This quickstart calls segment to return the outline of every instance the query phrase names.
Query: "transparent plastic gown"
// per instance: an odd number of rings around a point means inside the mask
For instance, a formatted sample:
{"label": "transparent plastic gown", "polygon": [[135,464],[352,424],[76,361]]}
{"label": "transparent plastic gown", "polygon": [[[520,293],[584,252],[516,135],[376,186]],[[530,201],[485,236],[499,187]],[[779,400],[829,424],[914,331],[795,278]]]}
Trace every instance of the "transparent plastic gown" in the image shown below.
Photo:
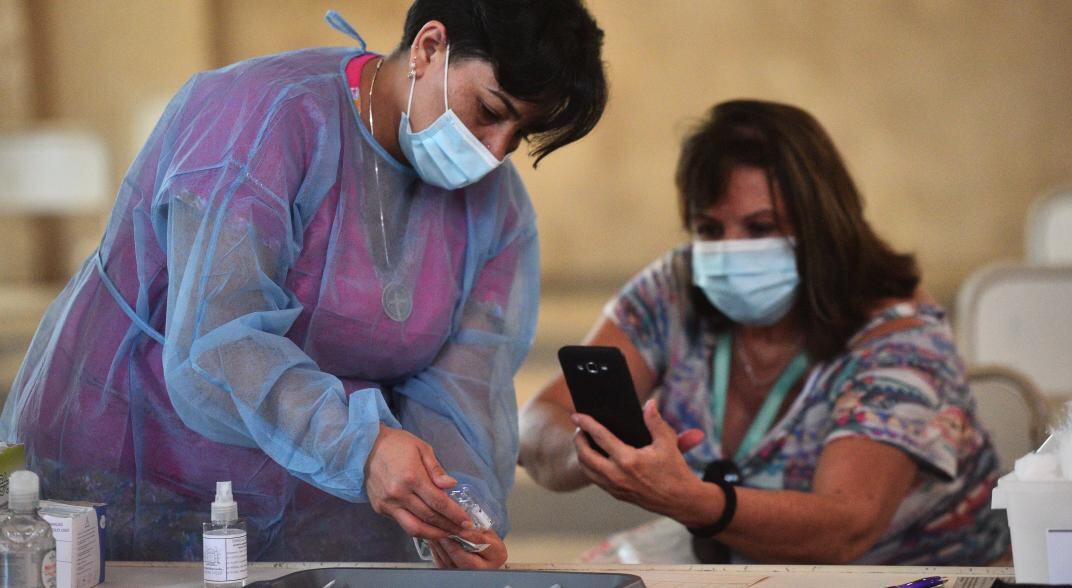
{"label": "transparent plastic gown", "polygon": [[532,343],[538,298],[538,250],[534,214],[527,193],[509,161],[467,189],[449,192],[427,185],[372,140],[352,104],[343,68],[360,50],[314,49],[255,59],[193,77],[174,98],[122,183],[99,252],[88,260],[45,314],[3,412],[2,437],[27,443],[29,466],[41,475],[44,497],[108,502],[109,559],[200,559],[200,529],[218,480],[232,480],[241,516],[248,518],[251,560],[392,561],[416,559],[412,542],[394,522],[373,513],[364,492],[364,466],[381,424],[404,428],[432,445],[447,471],[472,486],[503,534],[506,530],[505,498],[512,484],[518,441],[513,376]]}

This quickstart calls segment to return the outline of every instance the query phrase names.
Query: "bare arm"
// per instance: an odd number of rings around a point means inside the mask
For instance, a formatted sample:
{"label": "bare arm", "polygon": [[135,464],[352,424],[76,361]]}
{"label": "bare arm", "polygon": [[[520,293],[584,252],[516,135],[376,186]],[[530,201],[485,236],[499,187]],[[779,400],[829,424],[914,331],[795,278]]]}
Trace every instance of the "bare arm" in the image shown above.
{"label": "bare arm", "polygon": [[[565,491],[578,489],[591,483],[579,467],[573,441],[577,426],[569,419],[575,409],[563,376],[559,373],[523,407],[520,416],[520,447],[519,462],[538,484],[554,491]],[[626,334],[610,320],[602,316],[585,339],[584,344],[618,347],[625,357],[639,400],[643,403],[651,394],[654,387],[654,375]]]}
{"label": "bare arm", "polygon": [[834,440],[824,450],[815,474],[813,492],[738,489],[738,506],[732,525],[718,538],[747,557],[758,561],[844,564],[857,559],[870,549],[888,527],[897,509],[911,488],[917,472],[917,465],[901,450],[883,443],[860,437]]}
{"label": "bare arm", "polygon": [[[848,437],[831,442],[823,452],[815,474],[813,492],[781,491],[737,488],[737,511],[730,526],[717,538],[748,557],[761,562],[846,563],[864,554],[889,526],[890,521],[915,480],[918,466],[900,449],[862,437]],[[662,419],[652,402],[644,410],[646,421],[655,441],[648,447],[637,449],[625,445],[590,417],[578,416],[575,422],[610,454],[606,459],[591,448],[582,435],[575,439],[579,465],[586,476],[617,498],[670,517],[689,527],[708,526],[721,516],[725,497],[718,486],[700,481],[690,471],[676,446],[676,434]]]}

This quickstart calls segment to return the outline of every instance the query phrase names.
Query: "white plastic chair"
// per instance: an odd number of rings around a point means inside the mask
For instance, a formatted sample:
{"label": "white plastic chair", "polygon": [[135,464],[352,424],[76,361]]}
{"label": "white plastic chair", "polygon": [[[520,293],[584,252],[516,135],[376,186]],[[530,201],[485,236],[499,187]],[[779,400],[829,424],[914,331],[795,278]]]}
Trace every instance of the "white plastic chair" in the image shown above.
{"label": "white plastic chair", "polygon": [[1072,265],[1072,184],[1049,191],[1033,203],[1028,213],[1025,233],[1027,260],[1033,264],[1044,265]]}
{"label": "white plastic chair", "polygon": [[990,365],[973,367],[968,372],[969,387],[976,402],[976,415],[988,432],[998,454],[1002,475],[1012,470],[1016,459],[1036,449],[1046,437],[1049,418],[1046,403],[1029,379],[1013,369],[1001,366]]}
{"label": "white plastic chair", "polygon": [[57,129],[41,129],[0,134],[0,205],[0,209],[8,213],[39,214],[43,213],[64,214],[83,212],[97,212],[104,203],[110,187],[107,147],[99,136],[85,131]]}
{"label": "white plastic chair", "polygon": [[962,286],[958,294],[956,310],[957,341],[968,365],[996,364],[1010,367],[1026,375],[1047,399],[1065,398],[1072,394],[1072,272],[1072,266],[1049,267],[1014,264],[994,264],[974,272]]}
{"label": "white plastic chair", "polygon": [[99,135],[85,131],[59,128],[42,128],[0,134],[0,214],[24,218],[31,232],[35,257],[33,264],[37,279],[44,281],[62,281],[70,270],[68,257],[70,242],[59,221],[65,217],[97,215],[107,206],[111,185],[107,145]]}

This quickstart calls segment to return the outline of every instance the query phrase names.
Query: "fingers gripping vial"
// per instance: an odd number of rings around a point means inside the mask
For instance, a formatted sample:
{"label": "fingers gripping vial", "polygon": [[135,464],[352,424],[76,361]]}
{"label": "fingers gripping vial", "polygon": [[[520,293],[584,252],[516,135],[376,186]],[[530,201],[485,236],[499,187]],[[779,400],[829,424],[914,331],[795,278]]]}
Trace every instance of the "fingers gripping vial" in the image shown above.
{"label": "fingers gripping vial", "polygon": [[[493,520],[473,496],[472,488],[467,484],[461,484],[447,494],[468,513],[475,529],[490,529],[495,524]],[[457,535],[453,535],[449,537],[457,542],[467,551],[473,553],[479,553],[489,548],[490,544],[483,543],[479,544],[471,542]],[[433,558],[431,549],[425,539],[413,537],[413,541],[419,556],[422,560],[431,561]]]}

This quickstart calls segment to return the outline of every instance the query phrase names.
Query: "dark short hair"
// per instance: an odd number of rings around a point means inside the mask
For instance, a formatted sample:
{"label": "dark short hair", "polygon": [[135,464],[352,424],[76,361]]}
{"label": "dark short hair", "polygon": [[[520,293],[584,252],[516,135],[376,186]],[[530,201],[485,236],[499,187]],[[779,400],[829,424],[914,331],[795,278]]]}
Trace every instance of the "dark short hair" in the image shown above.
{"label": "dark short hair", "polygon": [[[732,170],[741,167],[757,167],[766,172],[772,194],[780,195],[796,239],[796,257],[801,284],[794,310],[804,331],[804,346],[812,360],[823,361],[842,353],[852,335],[866,323],[880,299],[910,297],[920,282],[919,272],[913,255],[897,253],[878,237],[863,216],[863,201],[843,161],[828,134],[812,116],[800,108],[784,104],[751,100],[737,100],[717,104],[685,140],[676,172],[681,219],[685,228],[691,231],[693,217],[724,197]],[[728,325],[728,320],[709,303],[698,288],[693,287],[692,298],[702,316],[714,322],[715,327]]]}
{"label": "dark short hair", "polygon": [[443,23],[450,41],[452,57],[481,59],[489,62],[503,91],[522,100],[547,105],[546,111],[529,134],[530,154],[536,157],[536,163],[555,150],[580,139],[590,132],[602,116],[607,100],[607,87],[601,54],[603,33],[580,0],[416,0],[407,13],[400,50],[409,49],[423,25],[434,19]]}

